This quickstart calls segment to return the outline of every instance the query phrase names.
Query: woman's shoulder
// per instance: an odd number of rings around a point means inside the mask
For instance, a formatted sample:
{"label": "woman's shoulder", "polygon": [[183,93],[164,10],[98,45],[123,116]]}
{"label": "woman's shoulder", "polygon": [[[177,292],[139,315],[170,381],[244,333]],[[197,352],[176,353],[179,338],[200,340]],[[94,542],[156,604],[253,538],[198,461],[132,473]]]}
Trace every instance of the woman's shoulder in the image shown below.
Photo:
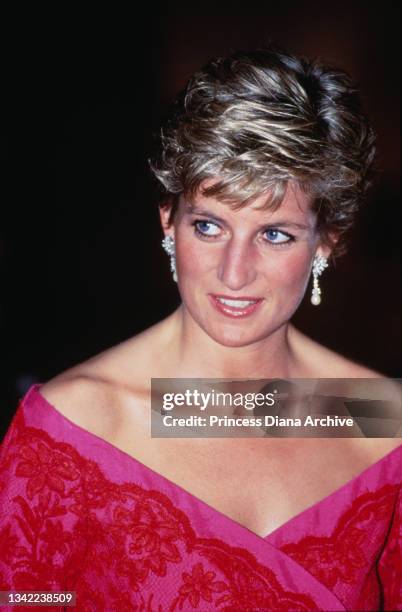
{"label": "woman's shoulder", "polygon": [[54,408],[61,414],[77,425],[101,437],[109,438],[111,433],[118,424],[119,412],[116,408],[116,400],[112,390],[106,381],[99,380],[86,373],[80,373],[78,369],[75,373],[64,373],[41,385],[39,389],[39,394]]}
{"label": "woman's shoulder", "polygon": [[51,406],[72,422],[104,439],[111,440],[122,427],[129,407],[133,413],[139,412],[140,407],[145,406],[148,396],[147,381],[138,375],[138,369],[131,379],[124,378],[123,369],[119,370],[120,354],[116,347],[114,347],[54,377],[40,386],[39,393]]}
{"label": "woman's shoulder", "polygon": [[169,341],[162,321],[131,337],[99,353],[49,380],[40,387],[40,394],[58,411],[75,423],[102,437],[109,439],[130,420],[142,427],[144,422],[144,408],[149,408],[151,395],[151,377],[161,377],[164,366],[161,361],[165,358]]}
{"label": "woman's shoulder", "polygon": [[301,369],[306,373],[305,377],[320,378],[386,378],[383,374],[362,364],[356,362],[346,357],[310,338],[292,326],[289,336],[292,353],[299,364],[301,364]]}
{"label": "woman's shoulder", "polygon": [[380,438],[376,443],[375,439],[366,442],[370,446],[384,448],[392,447],[401,443],[402,429],[402,388],[398,382],[373,369],[353,361],[313,340],[292,327],[291,340],[292,350],[296,356],[297,361],[302,364],[300,378],[307,378],[320,379],[320,391],[327,395],[348,397],[352,400],[369,401],[378,400],[387,403],[387,418],[394,418],[399,425],[394,438]]}

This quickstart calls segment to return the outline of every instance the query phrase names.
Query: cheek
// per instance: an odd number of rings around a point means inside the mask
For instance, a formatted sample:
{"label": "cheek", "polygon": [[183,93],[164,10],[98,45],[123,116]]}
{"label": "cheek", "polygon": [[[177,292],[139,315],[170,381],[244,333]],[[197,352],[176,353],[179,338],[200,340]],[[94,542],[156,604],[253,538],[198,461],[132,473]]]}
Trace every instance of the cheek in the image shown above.
{"label": "cheek", "polygon": [[191,236],[180,238],[176,241],[176,260],[179,274],[183,279],[196,281],[204,273],[216,268],[217,262],[217,255],[215,250],[208,245],[204,244],[200,241]]}
{"label": "cheek", "polygon": [[193,241],[185,241],[187,242],[179,243],[176,247],[176,257],[178,268],[181,274],[186,274],[193,270],[197,270],[198,271],[201,266],[201,260],[199,250],[195,248]]}
{"label": "cheek", "polygon": [[290,289],[294,291],[298,289],[304,289],[309,277],[311,256],[310,249],[306,248],[288,250],[286,251],[274,253],[264,266],[264,275],[268,284],[273,288],[282,289],[286,291]]}

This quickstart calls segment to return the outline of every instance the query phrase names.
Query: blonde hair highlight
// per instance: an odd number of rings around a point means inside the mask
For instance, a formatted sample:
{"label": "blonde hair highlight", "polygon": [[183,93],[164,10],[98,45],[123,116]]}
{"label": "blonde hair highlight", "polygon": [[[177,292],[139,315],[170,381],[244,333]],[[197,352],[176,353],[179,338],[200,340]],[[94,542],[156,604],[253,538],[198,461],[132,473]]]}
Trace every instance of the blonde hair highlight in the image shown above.
{"label": "blonde hair highlight", "polygon": [[149,162],[151,170],[162,188],[162,197],[172,208],[173,216],[180,194],[193,195],[205,179],[218,178],[211,186],[203,190],[204,196],[214,196],[235,209],[248,205],[263,193],[268,195],[264,206],[276,208],[280,205],[289,181],[296,181],[311,198],[313,208],[317,213],[319,230],[326,241],[331,245],[330,232],[340,237],[334,249],[335,256],[344,251],[343,235],[352,224],[356,212],[371,181],[371,171],[375,150],[375,135],[361,108],[356,89],[346,72],[325,66],[321,61],[295,57],[273,47],[248,52],[239,51],[229,57],[214,59],[192,76],[183,92],[177,96],[160,130],[157,153]]}

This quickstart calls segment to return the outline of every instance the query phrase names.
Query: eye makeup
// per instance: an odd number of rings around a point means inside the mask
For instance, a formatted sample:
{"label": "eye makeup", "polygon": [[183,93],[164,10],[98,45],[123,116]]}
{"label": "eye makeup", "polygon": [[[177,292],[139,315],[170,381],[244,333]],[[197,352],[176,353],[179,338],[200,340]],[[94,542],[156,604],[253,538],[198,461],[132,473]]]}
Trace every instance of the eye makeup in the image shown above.
{"label": "eye makeup", "polygon": [[[194,228],[195,235],[204,240],[215,240],[220,237],[220,226],[214,221],[206,219],[196,219],[191,222],[191,224]],[[266,226],[262,231],[263,236],[271,232],[271,239],[263,238],[264,241],[268,244],[275,247],[282,247],[296,241],[296,237],[288,232],[285,232],[275,226]],[[207,233],[212,229],[214,233]],[[203,225],[205,229],[202,229]]]}

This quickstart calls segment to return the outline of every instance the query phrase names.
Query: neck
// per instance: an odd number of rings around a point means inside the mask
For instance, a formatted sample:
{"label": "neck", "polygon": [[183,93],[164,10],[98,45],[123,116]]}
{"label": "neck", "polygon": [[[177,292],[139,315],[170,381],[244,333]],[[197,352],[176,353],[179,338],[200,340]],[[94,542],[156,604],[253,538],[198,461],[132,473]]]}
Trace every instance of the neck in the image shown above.
{"label": "neck", "polygon": [[206,378],[288,378],[295,376],[295,362],[291,348],[292,327],[286,323],[268,337],[249,345],[240,347],[227,347],[216,342],[205,333],[195,322],[181,305],[170,317],[171,332],[170,336],[172,340],[169,349],[169,364],[177,364],[180,372],[180,377],[187,378],[195,377]]}

